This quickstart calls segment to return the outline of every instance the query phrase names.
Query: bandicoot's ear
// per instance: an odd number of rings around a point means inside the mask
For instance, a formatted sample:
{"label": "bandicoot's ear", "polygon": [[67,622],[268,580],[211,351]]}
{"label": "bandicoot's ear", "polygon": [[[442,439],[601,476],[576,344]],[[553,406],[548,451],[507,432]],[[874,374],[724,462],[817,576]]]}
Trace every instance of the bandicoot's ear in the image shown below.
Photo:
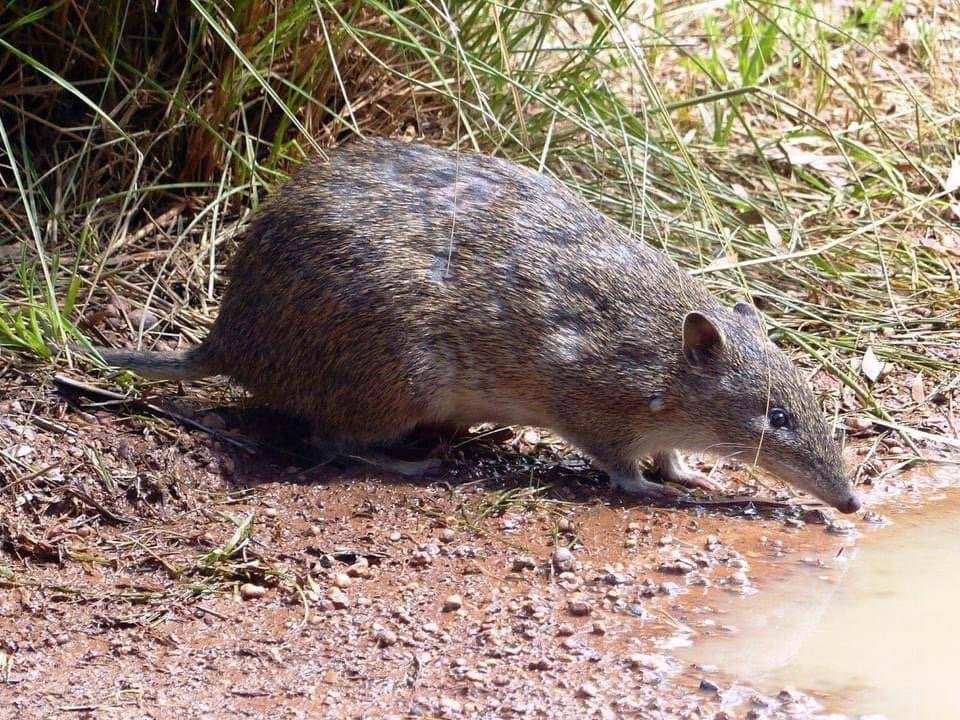
{"label": "bandicoot's ear", "polygon": [[703,313],[692,311],[685,316],[683,323],[682,341],[684,354],[689,364],[696,367],[703,367],[721,351],[725,341],[722,332],[717,324]]}

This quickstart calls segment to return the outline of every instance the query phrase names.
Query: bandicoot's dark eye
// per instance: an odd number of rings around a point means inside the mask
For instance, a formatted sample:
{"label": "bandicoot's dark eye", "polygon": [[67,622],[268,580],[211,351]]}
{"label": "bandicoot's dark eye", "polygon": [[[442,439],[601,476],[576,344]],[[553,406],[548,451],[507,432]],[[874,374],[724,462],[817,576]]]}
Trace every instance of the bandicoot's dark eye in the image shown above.
{"label": "bandicoot's dark eye", "polygon": [[783,409],[777,408],[771,409],[768,416],[770,424],[773,428],[784,428],[789,426],[789,418],[786,412]]}

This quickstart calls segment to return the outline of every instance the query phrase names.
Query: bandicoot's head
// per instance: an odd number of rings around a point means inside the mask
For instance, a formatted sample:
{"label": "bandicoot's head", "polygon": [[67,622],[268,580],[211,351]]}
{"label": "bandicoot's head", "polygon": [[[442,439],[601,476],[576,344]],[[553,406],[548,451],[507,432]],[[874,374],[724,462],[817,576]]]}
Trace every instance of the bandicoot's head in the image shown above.
{"label": "bandicoot's head", "polygon": [[690,382],[696,386],[700,421],[717,442],[713,449],[722,454],[734,454],[745,460],[756,458],[761,466],[798,488],[804,490],[845,513],[857,512],[862,504],[844,472],[840,450],[807,382],[792,361],[765,337],[759,315],[752,305],[738,302],[732,310],[689,312],[683,321],[683,350],[688,366]]}

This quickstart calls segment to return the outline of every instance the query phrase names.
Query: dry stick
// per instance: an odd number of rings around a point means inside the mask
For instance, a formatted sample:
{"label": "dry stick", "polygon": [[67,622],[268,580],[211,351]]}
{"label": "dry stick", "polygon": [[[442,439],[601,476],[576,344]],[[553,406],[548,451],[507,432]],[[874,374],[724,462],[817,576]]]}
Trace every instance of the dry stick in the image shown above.
{"label": "dry stick", "polygon": [[735,496],[726,498],[708,498],[700,499],[692,497],[686,498],[678,498],[669,502],[681,507],[728,508],[744,508],[753,507],[763,509],[801,509],[812,506],[825,506],[825,503],[819,502],[812,503],[785,501],[757,498],[749,496]]}
{"label": "dry stick", "polygon": [[128,404],[137,404],[141,405],[152,413],[172,420],[186,426],[202,431],[248,452],[254,452],[257,447],[247,442],[236,438],[204,425],[192,419],[144,400],[138,400],[73,379],[61,374],[55,374],[53,378],[54,383],[58,388],[72,390],[78,393],[103,399]]}

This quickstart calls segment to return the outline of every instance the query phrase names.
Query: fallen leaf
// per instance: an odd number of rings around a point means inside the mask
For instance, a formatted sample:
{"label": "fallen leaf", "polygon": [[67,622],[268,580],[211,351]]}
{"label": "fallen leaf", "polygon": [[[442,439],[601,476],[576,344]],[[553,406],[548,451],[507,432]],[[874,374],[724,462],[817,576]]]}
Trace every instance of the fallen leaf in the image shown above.
{"label": "fallen leaf", "polygon": [[782,248],[784,245],[781,233],[780,232],[776,225],[766,218],[763,218],[763,223],[766,233],[771,245],[778,248]]}
{"label": "fallen leaf", "polygon": [[875,354],[872,348],[868,347],[863,356],[861,363],[861,370],[866,377],[873,383],[877,381],[883,371],[884,365]]}
{"label": "fallen leaf", "polygon": [[946,192],[952,192],[960,188],[960,155],[956,155],[953,159],[950,170],[946,178],[943,182],[943,187]]}
{"label": "fallen leaf", "polygon": [[781,160],[784,153],[789,164],[794,167],[807,167],[819,173],[835,187],[842,187],[850,182],[849,168],[843,155],[832,153],[810,151],[799,147],[800,143],[813,144],[806,140],[799,140],[792,143],[783,143],[770,149],[766,154],[772,160]]}
{"label": "fallen leaf", "polygon": [[921,403],[925,400],[926,395],[922,373],[917,373],[912,381],[910,390],[913,401],[917,403]]}

